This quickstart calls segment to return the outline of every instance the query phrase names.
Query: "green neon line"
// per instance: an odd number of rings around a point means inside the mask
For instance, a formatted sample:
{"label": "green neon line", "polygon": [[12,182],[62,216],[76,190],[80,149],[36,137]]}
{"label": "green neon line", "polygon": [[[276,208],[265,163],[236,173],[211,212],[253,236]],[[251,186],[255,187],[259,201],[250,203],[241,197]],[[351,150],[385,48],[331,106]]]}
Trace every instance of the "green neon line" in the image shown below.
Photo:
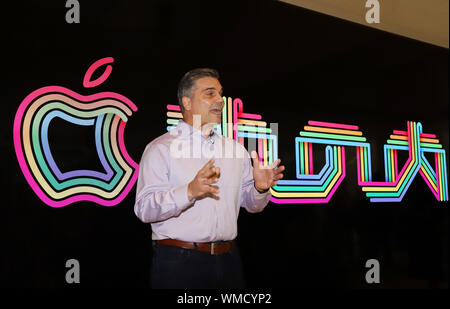
{"label": "green neon line", "polygon": [[424,143],[420,143],[420,146],[423,147],[439,148],[442,148],[442,145],[440,144]]}
{"label": "green neon line", "polygon": [[264,133],[272,133],[272,130],[269,128],[259,127],[255,127],[242,125],[238,125],[238,130],[243,131],[253,132]]}
{"label": "green neon line", "polygon": [[308,132],[300,131],[300,136],[311,137],[321,138],[334,139],[352,141],[361,141],[365,143],[366,139],[365,137],[351,136],[336,134],[324,133]]}
{"label": "green neon line", "polygon": [[338,157],[337,150],[337,146],[333,146],[334,150],[334,167],[332,172],[328,177],[325,183],[321,186],[312,186],[308,185],[302,186],[273,186],[274,191],[284,191],[305,192],[325,192],[329,184],[335,176],[337,173],[339,168],[337,159]]}
{"label": "green neon line", "polygon": [[300,142],[300,174],[303,175],[304,175],[304,155],[303,146],[303,142]]}
{"label": "green neon line", "polygon": [[448,196],[446,191],[447,183],[447,178],[445,174],[444,175],[445,158],[444,154],[442,154],[440,155],[441,159],[441,172],[440,172],[443,182],[442,180],[443,195],[444,199],[442,200],[446,201],[448,200]]}
{"label": "green neon line", "polygon": [[[408,141],[404,141],[388,139],[387,142],[388,144],[399,145],[408,146]],[[442,145],[440,144],[436,144],[420,142],[420,147],[425,147],[438,148],[442,148]]]}
{"label": "green neon line", "polygon": [[396,140],[388,139],[387,142],[389,144],[397,145],[401,145],[408,146],[408,141],[404,141]]}
{"label": "green neon line", "polygon": [[227,97],[223,96],[224,106],[222,112],[222,135],[226,137],[227,137],[227,127],[226,129],[227,123],[227,105],[226,98]]}
{"label": "green neon line", "polygon": [[179,121],[178,119],[169,119],[171,118],[167,119],[167,123],[173,125],[177,125]]}
{"label": "green neon line", "polygon": [[268,140],[269,156],[268,154],[269,162],[268,162],[269,164],[273,163],[273,159],[272,150],[273,152],[272,145],[272,140],[270,139]]}
{"label": "green neon line", "polygon": [[437,184],[436,179],[428,167],[427,164],[423,163],[425,164],[422,164],[422,165],[425,169],[432,180],[434,184]]}

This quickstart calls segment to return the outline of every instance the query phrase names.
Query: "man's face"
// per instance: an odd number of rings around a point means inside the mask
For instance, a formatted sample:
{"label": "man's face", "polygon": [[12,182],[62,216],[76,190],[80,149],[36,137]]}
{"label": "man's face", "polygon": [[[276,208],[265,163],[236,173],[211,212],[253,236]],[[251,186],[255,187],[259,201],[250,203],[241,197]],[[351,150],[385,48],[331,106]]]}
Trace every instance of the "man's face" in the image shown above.
{"label": "man's face", "polygon": [[224,105],[224,102],[222,98],[222,87],[220,83],[216,78],[210,77],[204,77],[197,80],[193,88],[192,95],[189,101],[190,103],[190,110],[193,115],[200,115],[201,119],[201,125],[209,123],[215,123],[217,124],[221,122],[222,109]]}

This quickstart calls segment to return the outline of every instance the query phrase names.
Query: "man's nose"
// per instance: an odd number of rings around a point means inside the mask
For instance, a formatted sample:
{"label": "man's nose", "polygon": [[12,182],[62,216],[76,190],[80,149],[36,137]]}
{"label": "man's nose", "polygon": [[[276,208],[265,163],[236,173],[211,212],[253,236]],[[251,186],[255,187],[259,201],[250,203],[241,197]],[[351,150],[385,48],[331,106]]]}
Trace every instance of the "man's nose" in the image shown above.
{"label": "man's nose", "polygon": [[224,103],[223,97],[219,94],[217,94],[215,99],[217,104],[220,104],[221,107],[223,107]]}

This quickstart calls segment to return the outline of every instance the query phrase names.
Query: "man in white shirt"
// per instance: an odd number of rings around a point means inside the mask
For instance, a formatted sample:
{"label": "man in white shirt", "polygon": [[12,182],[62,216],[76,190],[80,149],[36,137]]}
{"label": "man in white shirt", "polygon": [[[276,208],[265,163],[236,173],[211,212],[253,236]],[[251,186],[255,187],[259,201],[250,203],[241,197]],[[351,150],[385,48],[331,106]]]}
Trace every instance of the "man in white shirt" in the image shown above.
{"label": "man in white shirt", "polygon": [[277,159],[270,167],[262,167],[258,160],[256,152],[252,152],[253,168],[247,150],[234,140],[223,136],[214,130],[214,125],[220,123],[223,105],[222,90],[218,73],[211,69],[196,69],[186,73],[179,83],[178,96],[180,107],[183,117],[175,128],[152,141],[146,147],[141,159],[134,210],[137,216],[145,223],[151,223],[153,244],[152,275],[152,288],[213,288],[226,287],[235,288],[244,286],[240,256],[234,240],[237,235],[237,221],[241,205],[249,212],[261,212],[269,201],[271,195],[269,190],[283,175],[284,166],[278,167],[281,159]]}

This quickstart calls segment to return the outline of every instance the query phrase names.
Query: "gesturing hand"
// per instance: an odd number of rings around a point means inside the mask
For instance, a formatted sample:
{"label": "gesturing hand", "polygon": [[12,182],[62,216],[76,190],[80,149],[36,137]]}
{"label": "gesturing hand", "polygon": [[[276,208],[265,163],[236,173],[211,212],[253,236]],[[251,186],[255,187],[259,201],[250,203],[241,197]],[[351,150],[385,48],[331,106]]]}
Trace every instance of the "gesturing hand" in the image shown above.
{"label": "gesturing hand", "polygon": [[252,151],[251,155],[253,159],[253,176],[255,184],[256,189],[260,191],[266,190],[273,186],[277,185],[277,180],[283,178],[282,171],[286,168],[283,166],[277,167],[282,160],[278,159],[268,166],[264,166],[259,162],[257,153],[256,151]]}
{"label": "gesturing hand", "polygon": [[214,167],[214,158],[211,158],[199,171],[195,177],[188,185],[188,199],[190,200],[194,198],[197,199],[202,198],[208,196],[218,199],[218,197],[213,194],[218,194],[219,190],[218,186],[212,185],[218,182],[220,175],[220,167]]}

